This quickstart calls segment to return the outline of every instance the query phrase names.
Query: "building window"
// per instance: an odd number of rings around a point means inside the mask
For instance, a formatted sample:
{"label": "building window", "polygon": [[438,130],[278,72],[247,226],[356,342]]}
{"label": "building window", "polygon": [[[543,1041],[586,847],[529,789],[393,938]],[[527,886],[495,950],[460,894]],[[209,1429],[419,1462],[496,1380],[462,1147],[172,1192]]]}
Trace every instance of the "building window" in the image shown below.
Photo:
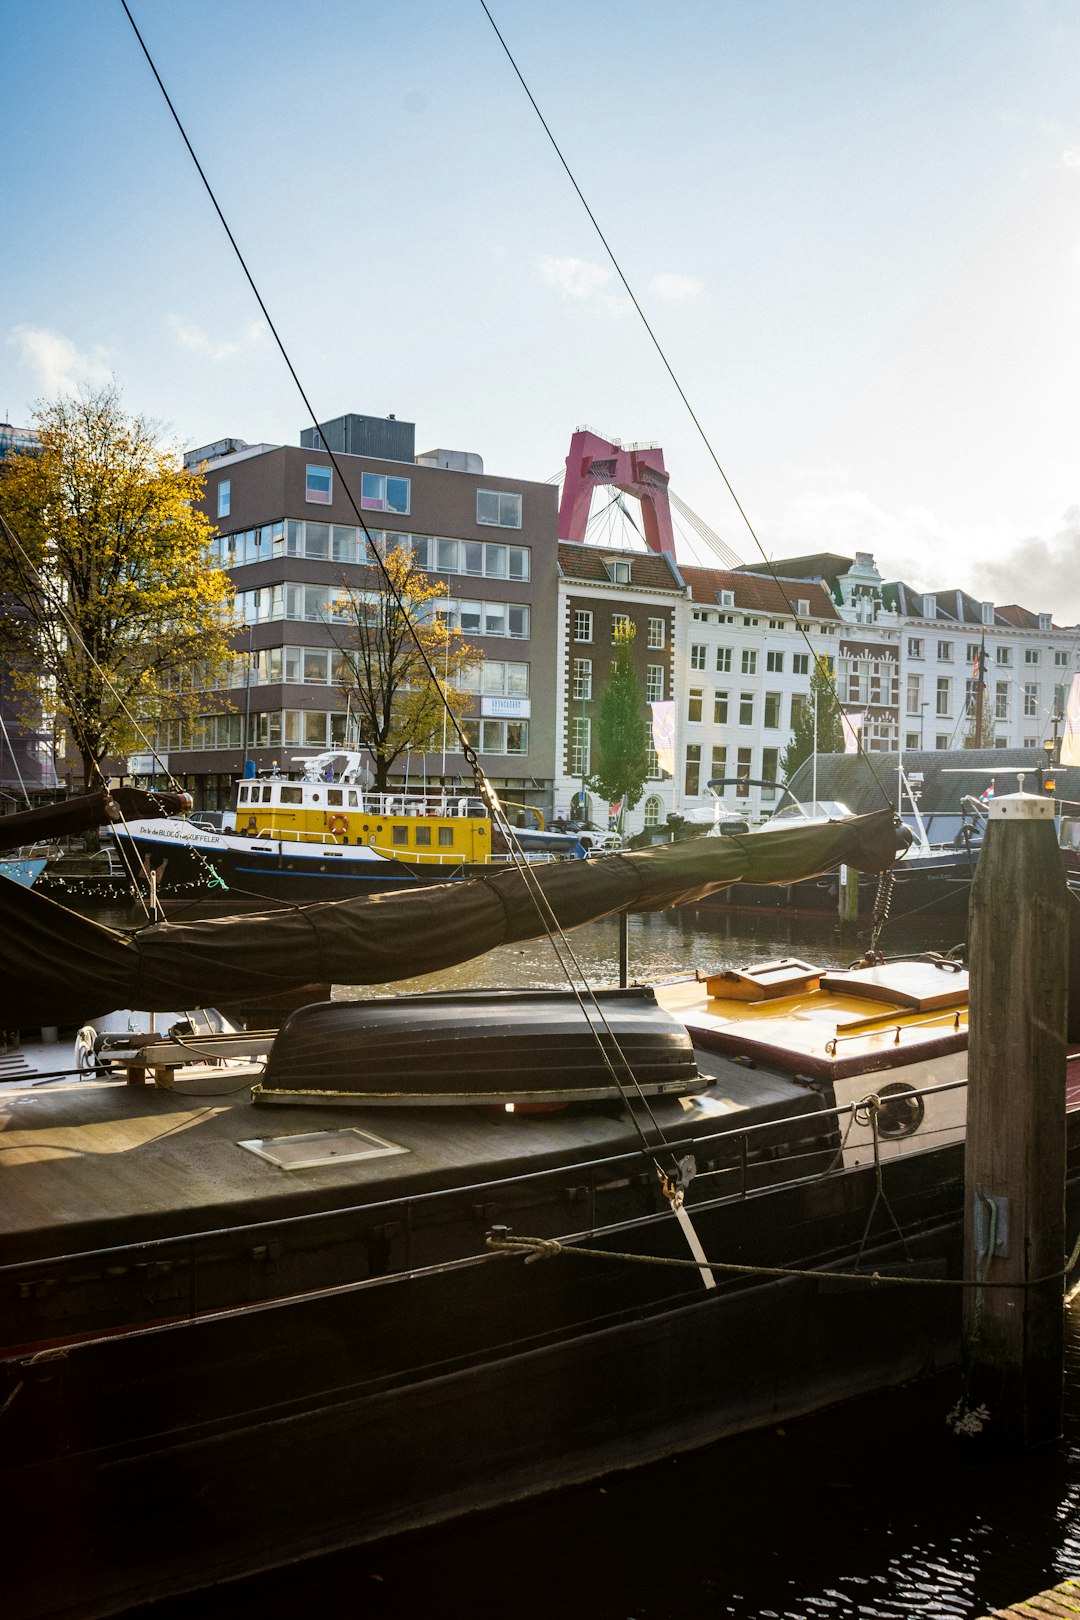
{"label": "building window", "polygon": [[647,623],[647,646],[651,649],[664,649],[666,634],[665,621],[663,617],[649,617]]}
{"label": "building window", "polygon": [[707,648],[705,644],[692,644],[690,650],[690,668],[695,671],[705,671],[707,664]]}
{"label": "building window", "polygon": [[528,581],[531,573],[531,555],[528,547],[414,535],[381,535],[377,531],[371,536],[376,545],[386,555],[398,544],[411,553],[414,564],[423,570],[443,574],[463,574],[520,581]]}
{"label": "building window", "polygon": [[646,665],[646,696],[648,703],[664,701],[664,667],[660,665]]}
{"label": "building window", "polygon": [[792,665],[793,673],[797,675],[809,675],[809,653],[797,653],[793,655]]}
{"label": "building window", "polygon": [[589,700],[592,696],[592,659],[573,659],[573,699],[578,700]]}
{"label": "building window", "polygon": [[631,624],[631,616],[621,613],[612,614],[612,643],[614,644],[620,631],[625,631]]}
{"label": "building window", "polygon": [[748,779],[752,769],[752,750],[748,748],[740,748],[737,752],[737,761],[736,774],[740,780],[736,793],[738,798],[748,798],[750,794]]}
{"label": "building window", "polygon": [[768,651],[766,654],[766,669],[768,673],[783,673],[784,665],[784,653],[781,651]]}
{"label": "building window", "polygon": [[754,694],[742,692],[740,696],[739,707],[739,726],[752,726],[753,722]]}
{"label": "building window", "polygon": [[735,604],[734,590],[725,589],[718,592],[718,600],[721,607],[733,607]]}
{"label": "building window", "polygon": [[476,522],[481,525],[507,527],[520,529],[522,520],[522,498],[520,494],[482,490],[477,490]]}
{"label": "building window", "polygon": [[522,755],[528,753],[528,723],[520,721],[486,720],[465,720],[462,724],[467,741],[480,753],[491,755]]}
{"label": "building window", "polygon": [[1054,656],[1054,660],[1055,666],[1060,668],[1068,666],[1069,660],[1069,654],[1065,651],[1055,651]]}
{"label": "building window", "polygon": [[322,504],[332,504],[332,468],[328,466],[314,465],[306,465],[305,498],[307,502]]}
{"label": "building window", "polygon": [[937,644],[937,655],[938,661],[947,662],[951,662],[953,658],[953,645],[951,641],[939,641]]}
{"label": "building window", "polygon": [[660,798],[651,794],[645,801],[643,809],[643,825],[647,828],[660,826],[663,807]]}
{"label": "building window", "polygon": [[410,479],[364,472],[361,476],[361,508],[390,512],[402,515],[408,514],[410,509]]}
{"label": "building window", "polygon": [[487,602],[444,598],[427,604],[427,617],[440,619],[447,628],[460,630],[463,634],[508,637],[515,639],[529,639],[530,633],[531,613],[528,605],[502,602]]}
{"label": "building window", "polygon": [[590,769],[590,746],[591,724],[590,719],[579,716],[572,716],[570,722],[570,757],[569,766],[571,775],[581,778],[587,775]]}
{"label": "building window", "polygon": [[1025,683],[1023,690],[1023,713],[1025,718],[1038,717],[1038,688],[1036,683]]}
{"label": "building window", "polygon": [[966,659],[967,663],[973,665],[978,658],[980,653],[980,648],[978,644],[968,643],[966,649]]}
{"label": "building window", "polygon": [[915,733],[908,733],[905,737],[905,748],[909,750],[921,748],[921,743],[919,734]]}
{"label": "building window", "polygon": [[714,724],[723,725],[728,724],[729,710],[729,693],[725,690],[716,690],[714,694],[714,713],[713,718]]}
{"label": "building window", "polygon": [[477,695],[494,696],[528,697],[530,664],[522,662],[509,662],[486,658],[482,663],[466,667],[460,674],[457,684],[460,690]]}
{"label": "building window", "polygon": [[[762,768],[761,773],[763,780],[773,784],[777,783],[779,766],[779,749],[770,747],[765,747],[762,752]],[[776,786],[772,786],[761,789],[761,801],[771,802],[775,800],[776,794]]]}
{"label": "building window", "polygon": [[950,713],[950,696],[951,682],[948,677],[938,677],[936,688],[936,715],[945,716]]}
{"label": "building window", "polygon": [[911,637],[908,640],[908,656],[913,659],[923,659],[923,639]]}
{"label": "building window", "polygon": [[906,711],[908,715],[919,715],[921,702],[921,675],[907,675],[907,694]]}
{"label": "building window", "polygon": [[781,724],[781,692],[767,691],[764,696],[764,715],[763,724],[766,729],[778,729]]}
{"label": "building window", "polygon": [[593,636],[593,615],[591,611],[581,610],[574,610],[574,640],[581,642],[592,642]]}
{"label": "building window", "polygon": [[697,744],[689,744],[686,749],[684,784],[684,792],[686,797],[697,797],[700,792],[700,781],[701,747]]}
{"label": "building window", "polygon": [[744,675],[756,673],[757,653],[755,649],[743,649],[741,657],[741,671]]}
{"label": "building window", "polygon": [[1011,666],[1011,648],[1007,646],[999,646],[996,650],[996,661],[999,666]]}
{"label": "building window", "polygon": [[1037,666],[1040,662],[1040,649],[1030,647],[1025,649],[1025,664],[1031,666]]}
{"label": "building window", "polygon": [[770,618],[768,622],[769,629],[774,630],[783,630],[785,625],[785,620],[778,618]]}
{"label": "building window", "polygon": [[935,746],[937,750],[948,750],[950,742],[949,735],[939,734],[935,738]]}
{"label": "building window", "polygon": [[701,723],[703,716],[704,689],[699,687],[691,687],[688,693],[687,720],[691,723]]}
{"label": "building window", "polygon": [[626,585],[631,584],[631,563],[626,560],[610,560],[605,563],[606,571],[611,582]]}
{"label": "building window", "polygon": [[728,647],[716,647],[716,673],[732,673],[732,649]]}
{"label": "building window", "polygon": [[1009,686],[1007,682],[997,682],[995,686],[995,720],[1008,721],[1008,698]]}
{"label": "building window", "polygon": [[231,503],[231,480],[223,479],[217,484],[217,517],[221,519],[230,515]]}
{"label": "building window", "polygon": [[710,779],[716,781],[723,779],[726,775],[727,769],[727,747],[723,745],[713,745],[711,753],[711,770]]}

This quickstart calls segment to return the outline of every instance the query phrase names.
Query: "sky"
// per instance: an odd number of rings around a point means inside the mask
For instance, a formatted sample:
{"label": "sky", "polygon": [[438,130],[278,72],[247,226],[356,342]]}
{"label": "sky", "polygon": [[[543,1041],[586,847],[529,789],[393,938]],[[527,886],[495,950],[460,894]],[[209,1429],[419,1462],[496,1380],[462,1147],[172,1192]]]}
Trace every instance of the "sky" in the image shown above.
{"label": "sky", "polygon": [[[1067,0],[672,0],[664,8],[628,0],[489,0],[490,9],[701,425],[704,441],[652,345],[478,0],[128,0],[319,418],[355,411],[416,421],[418,447],[479,451],[489,473],[546,480],[561,470],[573,428],[585,424],[624,442],[660,442],[674,489],[747,563],[761,557],[712,459],[722,464],[767,556],[870,550],[884,576],[1080,619],[1080,7]],[[116,378],[127,410],[150,416],[188,448],[225,436],[296,444],[307,416],[117,0],[6,0],[0,70],[5,139],[0,277],[0,416],[25,426],[35,401]]]}

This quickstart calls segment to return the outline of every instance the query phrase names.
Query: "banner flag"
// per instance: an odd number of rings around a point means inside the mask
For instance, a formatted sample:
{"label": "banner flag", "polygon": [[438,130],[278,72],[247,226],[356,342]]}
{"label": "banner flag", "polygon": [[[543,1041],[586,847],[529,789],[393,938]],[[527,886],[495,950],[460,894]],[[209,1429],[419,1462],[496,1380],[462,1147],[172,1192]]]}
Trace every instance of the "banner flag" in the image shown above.
{"label": "banner flag", "polygon": [[652,742],[660,769],[674,778],[675,772],[675,729],[676,721],[674,701],[650,702],[652,721]]}
{"label": "banner flag", "polygon": [[1065,766],[1080,764],[1080,674],[1075,674],[1072,680],[1065,707],[1065,728],[1060,751],[1060,765]]}
{"label": "banner flag", "polygon": [[859,742],[861,730],[865,717],[865,712],[849,713],[841,711],[841,720],[844,738],[844,753],[857,753],[859,749]]}

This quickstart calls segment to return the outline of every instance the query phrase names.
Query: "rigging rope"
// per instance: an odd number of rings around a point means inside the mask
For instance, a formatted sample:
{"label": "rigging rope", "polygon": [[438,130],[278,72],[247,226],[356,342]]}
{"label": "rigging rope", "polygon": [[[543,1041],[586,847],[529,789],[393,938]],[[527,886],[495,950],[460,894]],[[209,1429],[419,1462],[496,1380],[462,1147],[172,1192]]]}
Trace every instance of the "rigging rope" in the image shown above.
{"label": "rigging rope", "polygon": [[[654,1153],[634,1105],[635,1100],[618,1073],[584,1006],[587,997],[612,1047],[631,1080],[653,1128],[665,1148],[669,1147],[626,1057],[578,961],[561,926],[531,870],[515,832],[456,714],[448,703],[415,624],[377,547],[336,455],[322,439],[321,424],[179,116],[126,0],[119,0],[133,32],[290,375],[360,528],[364,531],[369,550],[386,589],[402,615],[433,688],[439,692],[463,754],[492,821],[502,833],[514,863],[531,895],[535,908],[590,1028],[594,1030],[606,1066],[627,1106],[646,1153]],[[563,950],[583,983],[580,990],[563,954]],[[657,1174],[663,1182],[663,1170],[653,1159]]]}

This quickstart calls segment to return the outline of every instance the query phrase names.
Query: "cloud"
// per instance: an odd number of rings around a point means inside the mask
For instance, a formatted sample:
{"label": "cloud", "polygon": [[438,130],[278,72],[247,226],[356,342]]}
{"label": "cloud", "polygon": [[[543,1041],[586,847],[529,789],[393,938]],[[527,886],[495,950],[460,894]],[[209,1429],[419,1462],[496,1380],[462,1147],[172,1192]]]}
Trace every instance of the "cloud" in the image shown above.
{"label": "cloud", "polygon": [[167,319],[178,343],[184,348],[217,364],[242,354],[265,347],[267,333],[264,324],[257,320],[247,323],[237,338],[224,340],[213,340],[201,327],[183,320],[175,314],[170,314]]}
{"label": "cloud", "polygon": [[1080,620],[1080,587],[1076,582],[1076,564],[1080,551],[1080,506],[1072,506],[1062,515],[1059,528],[1050,536],[1030,536],[1019,541],[1002,557],[982,560],[974,576],[983,582],[985,598],[1001,602],[1018,601],[1035,611],[1052,611],[1057,623],[1074,623]]}
{"label": "cloud", "polygon": [[566,297],[581,299],[591,298],[606,290],[613,280],[613,272],[601,266],[575,258],[558,258],[547,256],[540,263],[540,276],[545,282],[559,291]]}
{"label": "cloud", "polygon": [[914,506],[895,513],[884,510],[862,491],[841,488],[830,493],[805,493],[789,503],[781,544],[771,548],[777,557],[822,551],[852,556],[857,550],[870,552],[885,579],[901,579],[922,592],[960,587],[979,600],[1021,604],[1033,612],[1052,611],[1058,624],[1080,623],[1080,573],[1075,565],[1080,554],[1080,505],[1068,508],[1053,533],[1019,538],[1002,523],[947,523],[927,507]]}
{"label": "cloud", "polygon": [[703,283],[693,275],[666,272],[655,275],[649,282],[649,288],[658,297],[664,300],[673,302],[684,301],[697,297],[703,292]]}
{"label": "cloud", "polygon": [[99,386],[111,380],[112,371],[103,348],[97,345],[91,352],[80,351],[72,341],[59,333],[48,329],[19,325],[9,332],[8,342],[20,348],[20,362],[35,373],[38,387],[44,395],[51,398],[61,394],[75,395],[82,385]]}
{"label": "cloud", "polygon": [[1063,151],[1060,158],[1060,162],[1063,167],[1074,169],[1080,169],[1080,148],[1071,148]]}

